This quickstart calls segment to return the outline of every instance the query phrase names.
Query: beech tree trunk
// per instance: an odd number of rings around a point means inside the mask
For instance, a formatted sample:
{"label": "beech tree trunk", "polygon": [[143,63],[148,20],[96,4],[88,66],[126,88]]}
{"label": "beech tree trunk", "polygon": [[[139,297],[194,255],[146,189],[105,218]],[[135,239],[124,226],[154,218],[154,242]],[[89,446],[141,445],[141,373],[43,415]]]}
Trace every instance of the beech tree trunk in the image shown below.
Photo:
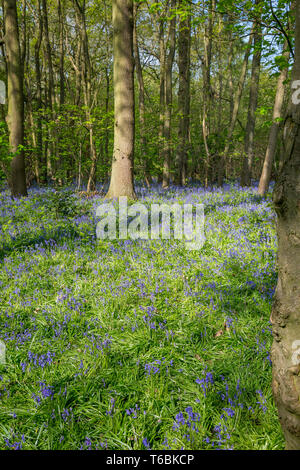
{"label": "beech tree trunk", "polygon": [[277,228],[278,240],[278,261],[279,275],[271,317],[274,339],[272,349],[273,377],[273,393],[278,409],[279,417],[286,441],[286,449],[293,450],[300,450],[300,105],[297,93],[293,87],[300,78],[300,1],[296,5],[296,25],[295,60],[292,75],[292,95],[285,120],[283,140],[284,144],[284,157],[274,192],[273,198],[278,218]]}
{"label": "beech tree trunk", "polygon": [[9,181],[12,197],[18,197],[27,196],[25,169],[24,147],[24,106],[23,83],[23,70],[21,62],[21,55],[19,37],[16,0],[4,0],[5,44],[6,49],[7,71],[8,99],[8,106],[7,123],[9,131],[9,139],[10,151],[13,155],[10,167],[11,172]]}
{"label": "beech tree trunk", "polygon": [[134,141],[135,126],[134,111],[134,69],[133,46],[133,0],[113,0],[112,7],[113,39],[114,62],[114,145],[112,167],[110,185],[106,198],[117,198],[122,196],[126,196],[131,199],[136,199],[136,195],[134,190],[133,175]]}
{"label": "beech tree trunk", "polygon": [[[268,144],[265,156],[262,172],[260,179],[258,190],[258,195],[265,196],[268,190],[271,178],[273,164],[277,143],[278,134],[281,126],[280,118],[282,117],[282,111],[284,99],[285,87],[285,81],[287,80],[288,70],[287,66],[281,70],[278,80],[275,100],[273,112],[273,122],[270,129]],[[284,49],[286,51],[283,55],[288,63],[290,54],[287,50],[288,46],[287,42],[285,42]]]}

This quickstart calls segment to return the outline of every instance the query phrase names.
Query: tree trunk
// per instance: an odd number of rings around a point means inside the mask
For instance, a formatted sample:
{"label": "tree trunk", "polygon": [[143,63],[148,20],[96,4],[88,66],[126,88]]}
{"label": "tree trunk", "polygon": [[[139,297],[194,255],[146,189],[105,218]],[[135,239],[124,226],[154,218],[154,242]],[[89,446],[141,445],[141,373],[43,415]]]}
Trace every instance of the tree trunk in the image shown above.
{"label": "tree trunk", "polygon": [[[282,111],[284,99],[285,87],[285,82],[287,79],[288,72],[288,68],[286,65],[281,71],[278,80],[275,100],[273,112],[273,123],[272,123],[269,135],[269,139],[264,161],[262,172],[259,184],[258,191],[259,195],[265,196],[268,190],[271,178],[273,164],[276,148],[278,135],[281,124],[280,119],[282,116]],[[283,55],[288,63],[290,54],[288,50],[287,52],[288,45],[285,41],[284,50],[286,51]]]}
{"label": "tree trunk", "polygon": [[[159,119],[159,139],[158,144],[159,158],[159,162],[163,162],[164,142],[164,129],[165,107],[165,78],[166,56],[166,51],[164,41],[164,21],[162,17],[159,22],[159,51],[160,73],[160,105],[159,112],[160,110]],[[162,183],[163,176],[163,172],[160,172],[158,178],[158,183]]]}
{"label": "tree trunk", "polygon": [[[189,129],[190,117],[189,119],[190,109],[190,45],[191,19],[189,13],[188,16],[180,21],[179,29],[178,48],[178,59],[179,79],[178,102],[179,130],[178,128],[178,144],[175,161],[176,167],[175,183],[180,186],[186,185],[186,173],[188,149]],[[181,0],[182,6],[186,5],[185,1]]]}
{"label": "tree trunk", "polygon": [[7,67],[8,103],[7,123],[9,131],[9,137],[10,151],[13,155],[11,166],[10,184],[12,197],[18,197],[27,196],[25,169],[25,162],[23,146],[24,146],[24,107],[23,84],[23,72],[21,62],[21,56],[19,38],[16,0],[4,0],[5,40]]}
{"label": "tree trunk", "polygon": [[133,177],[134,139],[135,124],[134,117],[134,69],[133,46],[133,0],[113,0],[112,6],[113,10],[112,18],[113,26],[114,71],[114,145],[112,167],[110,185],[106,198],[117,198],[122,196],[126,196],[131,199],[136,199],[136,195],[134,190]]}
{"label": "tree trunk", "polygon": [[275,188],[273,197],[278,218],[277,228],[278,240],[278,260],[279,274],[271,318],[274,339],[272,349],[273,377],[273,391],[276,404],[278,408],[279,417],[286,441],[286,449],[293,450],[300,450],[300,293],[300,102],[293,88],[300,79],[300,2],[296,3],[296,24],[295,61],[292,74],[292,95],[284,125],[284,158]]}
{"label": "tree trunk", "polygon": [[234,101],[233,112],[231,117],[231,121],[227,135],[227,139],[224,151],[222,156],[219,161],[218,176],[218,186],[222,186],[223,182],[225,165],[229,152],[233,134],[237,120],[243,90],[245,81],[248,63],[249,58],[252,44],[254,27],[252,27],[249,38],[241,70],[241,73]]}
{"label": "tree trunk", "polygon": [[209,4],[208,21],[208,25],[205,25],[204,30],[204,50],[203,73],[203,111],[202,126],[203,140],[206,154],[205,171],[205,185],[207,188],[208,182],[208,177],[211,164],[211,158],[208,140],[210,133],[210,115],[212,100],[211,73],[212,44],[212,37],[214,20],[215,14],[216,0],[210,0]]}
{"label": "tree trunk", "polygon": [[[42,11],[43,27],[45,43],[45,54],[48,67],[48,71],[47,78],[48,82],[47,91],[47,100],[50,111],[50,115],[49,116],[50,120],[55,121],[56,117],[55,112],[55,100],[54,77],[51,46],[49,34],[48,15],[47,0],[42,0]],[[53,175],[53,170],[51,158],[53,154],[56,156],[57,151],[56,138],[56,133],[55,133],[49,129],[48,130],[49,141],[47,145],[47,177],[52,179]]]}
{"label": "tree trunk", "polygon": [[59,29],[59,46],[60,50],[59,65],[59,72],[60,94],[60,108],[61,110],[63,106],[65,101],[65,83],[64,62],[65,52],[64,35],[63,8],[61,0],[58,0],[58,7]]}
{"label": "tree trunk", "polygon": [[37,156],[39,169],[40,181],[41,183],[45,184],[47,180],[47,163],[44,158],[43,149],[43,141],[42,118],[41,114],[42,112],[42,89],[41,78],[40,55],[40,50],[42,41],[43,33],[43,25],[42,21],[41,14],[40,0],[39,0],[37,8],[38,8],[38,36],[35,45],[34,49],[35,53],[34,55],[35,59],[35,71],[37,92],[36,96],[37,104]]}
{"label": "tree trunk", "polygon": [[[245,156],[244,154],[243,168],[241,178],[241,186],[249,186],[251,183],[251,177],[254,154],[254,140],[257,104],[258,100],[259,87],[260,69],[261,56],[262,36],[261,17],[259,14],[257,20],[255,21],[254,40],[254,48],[252,64],[252,69],[250,90],[248,114],[245,138],[244,150]],[[255,5],[259,8],[262,0],[256,0]]]}
{"label": "tree trunk", "polygon": [[151,176],[148,169],[147,143],[145,129],[145,93],[143,76],[141,64],[140,59],[136,25],[137,17],[138,4],[134,1],[134,22],[133,41],[134,47],[135,67],[139,93],[139,110],[140,132],[140,149],[143,160],[144,166],[144,176],[147,182],[151,182]]}
{"label": "tree trunk", "polygon": [[174,15],[170,21],[169,42],[169,48],[167,56],[166,54],[165,77],[164,83],[165,85],[165,103],[164,124],[163,147],[163,175],[162,188],[168,188],[170,181],[171,146],[171,129],[172,107],[172,71],[175,53],[176,35],[176,16],[173,10],[175,9],[177,0],[171,0],[170,13]]}
{"label": "tree trunk", "polygon": [[80,32],[81,48],[83,55],[81,62],[81,70],[83,86],[83,91],[86,114],[86,126],[89,132],[89,144],[91,163],[87,187],[87,192],[92,191],[95,187],[95,182],[97,162],[97,154],[94,139],[94,132],[91,111],[92,106],[91,91],[91,86],[92,74],[89,50],[89,44],[87,31],[85,14],[86,4],[85,0],[83,1],[82,6],[78,0],[74,0],[77,13]]}

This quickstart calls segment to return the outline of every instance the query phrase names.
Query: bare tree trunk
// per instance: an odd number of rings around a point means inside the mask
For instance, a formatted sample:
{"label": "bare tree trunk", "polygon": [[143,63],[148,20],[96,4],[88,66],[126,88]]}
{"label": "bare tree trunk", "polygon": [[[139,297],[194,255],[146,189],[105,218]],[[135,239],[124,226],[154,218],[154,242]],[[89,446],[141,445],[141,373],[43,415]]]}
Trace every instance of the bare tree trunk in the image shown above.
{"label": "bare tree trunk", "polygon": [[[160,55],[159,53],[160,69],[160,104],[159,127],[159,143],[158,141],[159,149],[159,161],[162,162],[164,157],[163,155],[165,143],[164,142],[164,132],[165,110],[165,78],[166,56],[166,51],[164,41],[164,20],[160,18],[159,27],[159,47]],[[161,183],[162,181],[162,173],[163,172],[159,173],[158,182]]]}
{"label": "bare tree trunk", "polygon": [[6,49],[7,71],[8,99],[8,108],[7,121],[9,132],[9,140],[10,150],[13,155],[10,167],[11,171],[9,184],[10,183],[12,197],[18,197],[27,196],[25,169],[25,162],[23,146],[24,146],[24,107],[23,84],[23,71],[21,63],[21,55],[19,37],[16,0],[4,0],[4,7],[5,37],[4,39]]}
{"label": "bare tree trunk", "polygon": [[86,5],[86,1],[84,0],[81,5],[78,0],[74,0],[77,13],[79,19],[81,44],[81,49],[83,53],[83,57],[81,62],[82,70],[81,68],[84,97],[84,102],[86,110],[86,123],[89,133],[89,144],[91,163],[87,187],[87,192],[92,191],[95,187],[95,182],[97,162],[97,154],[94,139],[94,131],[92,122],[91,109],[92,105],[91,94],[91,64],[89,52],[89,46],[85,15]]}
{"label": "bare tree trunk", "polygon": [[58,6],[59,28],[59,43],[60,53],[59,72],[60,94],[60,107],[61,109],[64,104],[65,100],[65,83],[64,62],[65,52],[64,33],[63,10],[63,8],[61,0],[58,0]]}
{"label": "bare tree trunk", "polygon": [[[273,164],[276,148],[278,135],[281,124],[280,119],[282,116],[282,111],[284,99],[285,87],[285,81],[287,80],[288,70],[287,66],[281,70],[278,80],[274,106],[273,113],[273,122],[270,129],[268,144],[266,152],[261,176],[259,184],[258,191],[259,195],[265,196],[268,190],[271,178]],[[285,42],[283,55],[288,63],[290,55],[291,52],[287,51],[288,46],[287,42]]]}
{"label": "bare tree trunk", "polygon": [[[254,155],[254,140],[256,116],[256,112],[258,100],[259,86],[260,70],[261,54],[262,38],[261,15],[260,14],[255,22],[254,37],[254,48],[252,64],[252,70],[250,90],[248,114],[245,138],[243,168],[241,178],[241,186],[249,186],[251,182],[252,167]],[[256,0],[255,5],[259,8],[262,0]]]}
{"label": "bare tree trunk", "polygon": [[113,11],[112,19],[114,36],[113,40],[114,58],[114,110],[115,114],[114,121],[114,146],[110,186],[106,198],[117,198],[122,196],[126,196],[131,199],[136,199],[136,195],[134,190],[133,177],[134,139],[135,124],[134,117],[134,69],[133,46],[133,0],[114,0],[112,5]]}
{"label": "bare tree trunk", "polygon": [[42,0],[43,27],[45,40],[46,52],[46,56],[48,68],[48,100],[51,111],[53,111],[54,106],[55,102],[54,83],[54,78],[52,60],[51,48],[49,35],[48,18],[47,4],[47,0]]}
{"label": "bare tree trunk", "polygon": [[[54,77],[53,68],[51,47],[49,33],[48,19],[48,15],[47,0],[42,0],[42,9],[43,27],[45,43],[45,51],[46,59],[48,67],[48,74],[47,78],[48,82],[47,93],[47,98],[48,104],[50,111],[50,119],[54,121],[56,119],[55,112],[55,100]],[[49,138],[47,156],[47,176],[51,178],[53,177],[53,171],[51,158],[52,154],[56,156],[57,149],[56,142],[56,136],[49,128],[48,132]]]}
{"label": "bare tree trunk", "polygon": [[300,4],[299,0],[296,4],[296,23],[295,60],[292,75],[292,96],[285,121],[283,138],[284,144],[284,157],[281,170],[276,184],[273,197],[278,218],[277,228],[278,238],[278,260],[279,274],[271,318],[274,339],[272,349],[273,379],[273,392],[286,442],[286,450],[300,450],[300,293],[300,103],[294,88],[300,78]]}
{"label": "bare tree trunk", "polygon": [[252,27],[249,38],[241,70],[241,73],[234,101],[233,112],[227,136],[227,139],[224,151],[219,161],[218,176],[218,186],[222,186],[223,182],[225,164],[227,160],[228,155],[233,134],[237,120],[243,90],[245,81],[248,63],[249,58],[252,44],[254,27]]}
{"label": "bare tree trunk", "polygon": [[35,70],[37,93],[36,97],[37,101],[37,154],[40,179],[38,180],[42,183],[46,183],[47,179],[47,163],[44,158],[43,149],[43,141],[42,118],[41,114],[42,112],[42,91],[41,78],[40,55],[40,50],[42,41],[43,33],[43,24],[41,14],[41,9],[40,0],[39,0],[37,8],[38,8],[38,35],[37,39],[35,43],[34,51],[35,63]]}
{"label": "bare tree trunk", "polygon": [[[106,87],[105,92],[106,90],[105,99],[105,113],[106,117],[105,124],[105,131],[104,154],[104,159],[103,163],[107,169],[109,163],[109,115],[108,117],[109,110],[110,88],[110,71],[109,67],[110,55],[109,36],[108,29],[108,23],[106,2],[104,2],[105,14],[105,26],[106,48],[106,60],[105,75]],[[107,170],[105,170],[105,179],[109,179],[108,178]]]}
{"label": "bare tree trunk", "polygon": [[211,162],[211,158],[208,140],[210,133],[210,119],[209,121],[212,100],[211,73],[212,44],[212,37],[214,20],[215,14],[216,0],[210,0],[209,4],[208,21],[208,25],[205,25],[204,30],[204,49],[203,72],[203,107],[202,130],[206,155],[205,170],[205,185],[207,188],[208,182],[208,178]]}
{"label": "bare tree trunk", "polygon": [[171,149],[171,129],[172,107],[172,71],[175,53],[176,35],[176,17],[173,10],[175,9],[177,0],[171,0],[171,13],[173,16],[170,21],[169,42],[169,47],[168,54],[166,55],[165,78],[164,85],[165,83],[165,104],[163,150],[163,176],[162,187],[165,188],[169,187],[170,177]]}
{"label": "bare tree trunk", "polygon": [[139,110],[140,132],[140,148],[143,160],[144,166],[144,176],[147,182],[151,182],[151,176],[148,169],[147,144],[145,129],[145,93],[144,82],[141,64],[140,59],[136,25],[137,17],[138,4],[134,1],[134,21],[133,42],[134,46],[135,66],[136,74],[138,83],[139,97]]}
{"label": "bare tree trunk", "polygon": [[[190,112],[190,45],[191,23],[190,15],[188,13],[187,17],[181,20],[179,26],[178,53],[179,84],[178,97],[178,113],[179,117],[178,144],[175,160],[176,171],[175,178],[175,183],[180,186],[185,185],[186,181],[189,132],[189,126],[190,120],[189,116]],[[185,1],[181,0],[182,6],[187,6]]]}

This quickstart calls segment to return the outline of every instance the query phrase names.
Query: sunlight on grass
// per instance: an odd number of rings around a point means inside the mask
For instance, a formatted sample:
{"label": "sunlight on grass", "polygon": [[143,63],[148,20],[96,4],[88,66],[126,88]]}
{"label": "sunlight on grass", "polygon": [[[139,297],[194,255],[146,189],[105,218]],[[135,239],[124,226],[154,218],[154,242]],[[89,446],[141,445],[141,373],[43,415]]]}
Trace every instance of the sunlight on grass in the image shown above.
{"label": "sunlight on grass", "polygon": [[72,210],[67,213],[50,196],[51,190],[31,191],[28,200],[12,201],[7,193],[1,193],[0,288],[2,292],[0,311],[0,338],[6,345],[7,364],[0,367],[0,448],[45,449],[229,449],[282,449],[284,444],[271,391],[270,347],[272,340],[269,316],[276,280],[275,255],[276,251],[275,218],[268,201],[257,199],[255,188],[246,190],[233,186],[211,192],[195,186],[181,190],[173,188],[166,194],[154,187],[147,191],[138,189],[138,195],[144,203],[171,201],[203,203],[205,207],[206,244],[200,252],[187,252],[181,241],[97,241],[95,211],[101,200],[99,196],[87,202],[74,195]]}

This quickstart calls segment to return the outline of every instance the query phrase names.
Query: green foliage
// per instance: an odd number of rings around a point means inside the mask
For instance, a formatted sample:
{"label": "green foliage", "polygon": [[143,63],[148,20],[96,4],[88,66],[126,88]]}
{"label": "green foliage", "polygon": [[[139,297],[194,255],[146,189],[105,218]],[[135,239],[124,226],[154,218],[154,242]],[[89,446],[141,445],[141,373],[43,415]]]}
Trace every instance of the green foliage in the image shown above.
{"label": "green foliage", "polygon": [[[284,449],[284,442],[271,392],[272,377],[269,353],[272,340],[269,321],[272,296],[276,281],[276,253],[275,218],[268,202],[257,197],[255,188],[243,190],[233,185],[223,191],[203,191],[200,187],[188,188],[181,192],[173,190],[163,195],[153,189],[143,193],[145,203],[169,201],[204,203],[206,210],[206,243],[200,252],[188,252],[179,240],[123,241],[96,241],[95,236],[96,222],[93,215],[101,200],[96,197],[85,217],[61,218],[69,209],[61,208],[71,195],[52,195],[50,190],[32,191],[27,199],[13,202],[5,192],[0,197],[3,224],[0,233],[5,245],[0,254],[5,260],[0,269],[2,296],[0,308],[0,339],[6,341],[7,363],[0,373],[0,449],[48,450],[66,450],[106,448],[111,450],[144,449],[145,437],[153,450],[174,449],[227,449],[258,450]],[[60,209],[49,211],[48,200]],[[74,200],[79,207],[83,202],[73,194]]]}
{"label": "green foliage", "polygon": [[84,206],[78,205],[77,201],[72,190],[65,190],[59,191],[50,192],[46,200],[46,207],[48,211],[57,217],[70,218],[77,217],[75,216],[86,214],[88,209]]}

